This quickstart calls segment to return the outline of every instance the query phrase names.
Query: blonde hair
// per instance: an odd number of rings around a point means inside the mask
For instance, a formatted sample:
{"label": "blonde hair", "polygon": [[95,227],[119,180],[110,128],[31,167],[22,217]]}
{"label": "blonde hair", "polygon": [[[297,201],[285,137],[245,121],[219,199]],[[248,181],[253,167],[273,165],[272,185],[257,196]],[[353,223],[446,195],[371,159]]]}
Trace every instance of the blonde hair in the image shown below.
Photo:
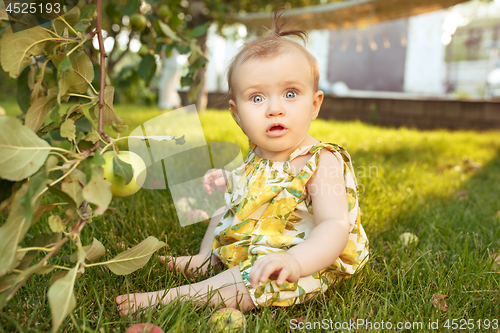
{"label": "blonde hair", "polygon": [[283,37],[290,36],[296,36],[302,39],[305,45],[307,38],[307,32],[300,30],[292,30],[280,31],[284,24],[279,25],[279,20],[282,14],[281,12],[275,12],[273,22],[273,26],[268,35],[245,43],[237,55],[233,59],[227,70],[228,90],[229,97],[233,100],[232,79],[233,73],[237,66],[251,59],[261,59],[274,57],[290,51],[290,48],[294,48],[304,54],[310,65],[314,86],[314,91],[318,91],[319,73],[319,66],[317,61],[311,53],[303,46],[296,42]]}

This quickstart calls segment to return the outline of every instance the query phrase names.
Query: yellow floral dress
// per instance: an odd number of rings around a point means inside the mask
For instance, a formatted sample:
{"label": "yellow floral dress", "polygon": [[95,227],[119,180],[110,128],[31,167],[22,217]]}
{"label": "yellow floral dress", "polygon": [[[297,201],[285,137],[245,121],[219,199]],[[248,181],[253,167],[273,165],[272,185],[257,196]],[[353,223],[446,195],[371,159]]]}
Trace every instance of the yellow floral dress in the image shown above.
{"label": "yellow floral dress", "polygon": [[[321,143],[311,146],[300,147],[291,154],[287,161],[281,162],[261,158],[254,153],[255,144],[251,143],[251,148],[245,160],[245,164],[233,171],[228,178],[226,196],[226,208],[221,221],[216,228],[212,249],[213,254],[220,258],[227,268],[239,265],[243,281],[256,306],[287,306],[304,302],[319,292],[325,292],[339,277],[352,275],[363,265],[368,257],[368,240],[360,221],[356,178],[349,154],[342,146],[329,143]],[[250,272],[254,263],[259,257],[270,253],[285,252],[290,248],[304,241],[315,226],[311,197],[307,192],[306,184],[314,173],[319,162],[320,152],[323,148],[329,150],[342,162],[348,202],[350,229],[348,244],[338,259],[328,267],[310,276],[301,278],[295,283],[286,282],[281,286],[271,279],[254,289],[249,282]],[[299,156],[307,155],[309,152],[312,156],[298,174],[294,175],[290,168],[290,161]]]}

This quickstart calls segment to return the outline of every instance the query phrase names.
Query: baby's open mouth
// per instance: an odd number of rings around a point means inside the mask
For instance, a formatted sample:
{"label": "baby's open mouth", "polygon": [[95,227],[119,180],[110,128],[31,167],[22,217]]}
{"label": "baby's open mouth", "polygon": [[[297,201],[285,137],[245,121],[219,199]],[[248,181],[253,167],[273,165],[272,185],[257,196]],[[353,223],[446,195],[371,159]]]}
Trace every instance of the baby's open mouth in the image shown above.
{"label": "baby's open mouth", "polygon": [[270,131],[282,130],[285,128],[281,125],[274,125],[276,126],[272,126],[269,130]]}
{"label": "baby's open mouth", "polygon": [[273,137],[280,137],[284,135],[288,132],[288,129],[284,126],[281,124],[277,123],[277,124],[272,125],[266,132],[268,136]]}

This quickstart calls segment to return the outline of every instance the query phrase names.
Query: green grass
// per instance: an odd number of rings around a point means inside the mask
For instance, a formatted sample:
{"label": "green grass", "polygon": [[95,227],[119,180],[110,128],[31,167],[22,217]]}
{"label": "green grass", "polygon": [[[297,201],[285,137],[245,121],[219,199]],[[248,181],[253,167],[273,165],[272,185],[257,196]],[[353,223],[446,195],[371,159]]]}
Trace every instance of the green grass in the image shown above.
{"label": "green grass", "polygon": [[[373,323],[390,322],[395,326],[397,322],[422,322],[426,332],[428,323],[438,320],[441,331],[447,319],[474,320],[477,329],[477,320],[500,319],[500,274],[492,259],[500,253],[500,131],[421,131],[406,128],[394,129],[377,127],[357,122],[342,122],[315,120],[309,132],[318,139],[343,145],[351,153],[361,192],[362,222],[369,236],[372,258],[363,270],[350,279],[340,282],[326,293],[304,304],[285,308],[263,308],[247,312],[248,332],[291,332],[290,319],[303,317],[305,322],[331,320],[333,324],[364,319]],[[145,267],[127,276],[116,276],[103,267],[89,268],[76,282],[77,306],[71,317],[64,320],[63,329],[69,332],[123,331],[134,322],[153,322],[168,332],[208,332],[206,321],[214,311],[206,306],[199,308],[190,303],[171,304],[156,311],[148,311],[140,317],[119,318],[113,298],[122,293],[158,290],[201,280],[217,272],[190,279],[159,264],[156,253]],[[158,253],[178,255],[196,254],[207,224],[201,223],[181,228],[177,222],[174,207],[168,190],[142,190],[132,197],[114,199],[112,205],[117,212],[95,219],[82,233],[83,244],[89,244],[94,236],[107,247],[107,259],[151,235],[169,244]],[[50,311],[46,295],[49,277],[34,275],[0,314],[0,332],[45,332],[50,330]],[[227,112],[208,111],[200,116],[207,141],[236,142],[246,154],[247,140]],[[160,114],[157,109],[131,106],[116,106],[117,111],[132,128]],[[448,312],[435,309],[431,302],[435,293],[447,295]],[[418,242],[405,247],[397,240],[402,232],[412,232],[420,238]],[[50,230],[44,217],[33,227],[29,234]],[[4,106],[9,114],[17,114],[13,107]],[[480,168],[470,168],[471,161],[479,164]],[[359,332],[370,331],[363,326],[358,328]],[[316,327],[312,332],[324,331]],[[71,251],[69,247],[64,248],[67,254]]]}

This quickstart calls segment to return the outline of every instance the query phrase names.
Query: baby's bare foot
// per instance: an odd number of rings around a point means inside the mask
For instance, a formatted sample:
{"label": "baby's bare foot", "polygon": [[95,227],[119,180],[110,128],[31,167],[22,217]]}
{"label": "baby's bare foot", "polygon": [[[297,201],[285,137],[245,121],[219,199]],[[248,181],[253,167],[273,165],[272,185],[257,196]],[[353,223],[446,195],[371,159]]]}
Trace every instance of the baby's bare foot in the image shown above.
{"label": "baby's bare foot", "polygon": [[176,257],[164,256],[160,256],[160,262],[164,265],[167,261],[169,269],[174,269],[174,267],[179,270],[184,271],[189,275],[194,275],[201,274],[205,273],[208,267],[208,261],[203,265],[201,257],[197,256],[184,256]]}
{"label": "baby's bare foot", "polygon": [[118,309],[117,309],[121,316],[125,316],[130,313],[134,313],[139,310],[142,309],[157,305],[159,301],[160,293],[158,292],[153,292],[149,293],[140,293],[121,295],[116,298],[116,302],[118,305]]}

